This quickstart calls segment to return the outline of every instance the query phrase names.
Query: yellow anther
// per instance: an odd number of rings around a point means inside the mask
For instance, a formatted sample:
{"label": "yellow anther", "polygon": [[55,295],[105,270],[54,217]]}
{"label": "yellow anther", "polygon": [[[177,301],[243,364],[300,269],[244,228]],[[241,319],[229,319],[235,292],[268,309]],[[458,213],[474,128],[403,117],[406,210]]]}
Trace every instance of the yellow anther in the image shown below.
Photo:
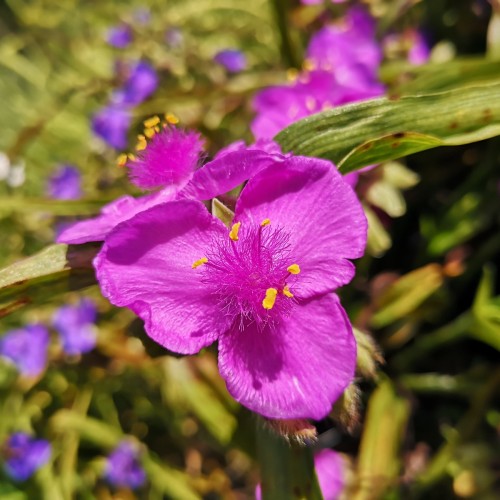
{"label": "yellow anther", "polygon": [[128,160],[131,161],[136,161],[137,158],[134,154],[130,153],[127,156]]}
{"label": "yellow anther", "polygon": [[291,264],[287,269],[287,271],[291,274],[296,275],[300,273],[300,268],[298,264]]}
{"label": "yellow anther", "polygon": [[136,145],[136,151],[141,151],[147,148],[147,143],[146,139],[144,135],[138,135],[138,141]]}
{"label": "yellow anther", "polygon": [[166,113],[165,116],[166,121],[171,124],[178,124],[180,120],[179,119],[175,114],[171,113]]}
{"label": "yellow anther", "polygon": [[153,128],[147,128],[144,130],[144,134],[147,138],[151,139],[156,133],[155,129]]}
{"label": "yellow anther", "polygon": [[150,118],[145,120],[143,123],[146,128],[152,128],[154,127],[160,123],[160,119],[158,116],[154,116]]}
{"label": "yellow anther", "polygon": [[316,65],[315,62],[309,59],[306,59],[303,63],[303,69],[307,71],[312,71],[316,69]]}
{"label": "yellow anther", "polygon": [[283,293],[286,297],[291,298],[295,296],[291,293],[288,285],[285,285],[283,289]]}
{"label": "yellow anther", "polygon": [[128,160],[128,158],[127,154],[123,153],[119,155],[117,159],[117,165],[120,167],[124,167],[126,164]]}
{"label": "yellow anther", "polygon": [[193,263],[192,265],[192,269],[196,269],[198,267],[208,262],[208,258],[207,257],[203,257]]}
{"label": "yellow anther", "polygon": [[241,224],[241,222],[234,223],[229,234],[229,238],[234,241],[238,241],[238,234]]}
{"label": "yellow anther", "polygon": [[296,80],[298,76],[299,71],[295,68],[291,68],[286,71],[287,80],[291,82],[292,82]]}
{"label": "yellow anther", "polygon": [[269,225],[271,221],[269,220],[271,219],[267,218],[263,220],[260,225],[263,227]]}
{"label": "yellow anther", "polygon": [[273,288],[269,288],[266,290],[266,294],[264,299],[262,303],[263,307],[263,308],[268,310],[272,309],[275,303],[277,295],[277,289]]}

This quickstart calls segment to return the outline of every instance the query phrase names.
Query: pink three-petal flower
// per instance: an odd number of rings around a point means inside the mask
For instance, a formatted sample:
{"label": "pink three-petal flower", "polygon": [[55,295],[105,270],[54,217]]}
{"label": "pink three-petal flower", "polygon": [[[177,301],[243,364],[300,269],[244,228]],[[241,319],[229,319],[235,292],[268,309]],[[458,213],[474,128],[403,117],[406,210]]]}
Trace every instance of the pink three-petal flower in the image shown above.
{"label": "pink three-petal flower", "polygon": [[365,247],[367,226],[362,208],[354,193],[331,163],[315,158],[269,156],[268,164],[249,180],[238,200],[231,232],[197,200],[183,199],[158,204],[121,223],[111,231],[94,263],[103,293],[114,305],[128,307],[144,320],[147,334],[167,349],[184,354],[193,354],[217,340],[219,347],[219,369],[233,397],[248,408],[269,418],[323,418],[354,377],[356,348],[349,320],[333,290],[349,282],[354,274],[354,265],[348,260],[362,256]]}

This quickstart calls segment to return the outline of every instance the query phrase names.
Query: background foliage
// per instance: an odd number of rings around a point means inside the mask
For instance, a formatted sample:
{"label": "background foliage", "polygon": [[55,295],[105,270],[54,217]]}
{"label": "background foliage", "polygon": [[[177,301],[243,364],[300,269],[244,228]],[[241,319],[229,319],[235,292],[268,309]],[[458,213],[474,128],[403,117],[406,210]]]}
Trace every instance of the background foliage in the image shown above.
{"label": "background foliage", "polygon": [[[286,0],[173,0],[143,4],[109,1],[6,0],[0,3],[0,146],[13,166],[25,165],[24,183],[0,181],[0,266],[1,333],[33,321],[50,324],[53,311],[63,303],[74,303],[82,294],[98,302],[98,347],[83,357],[67,357],[54,339],[47,372],[35,380],[24,379],[7,363],[0,364],[0,443],[13,430],[32,431],[51,440],[55,449],[50,463],[25,484],[0,475],[0,498],[110,498],[117,493],[101,479],[106,454],[127,434],[141,443],[149,484],[137,492],[121,492],[124,498],[250,498],[259,479],[254,416],[231,400],[217,371],[215,350],[208,349],[197,357],[174,358],[147,338],[140,323],[129,311],[112,308],[99,294],[90,262],[98,247],[90,245],[77,249],[53,244],[55,227],[68,218],[96,213],[101,205],[126,191],[137,195],[116,163],[116,153],[91,134],[90,119],[117,85],[114,60],[146,58],[157,68],[162,83],[154,96],[135,109],[131,143],[144,118],[156,113],[175,113],[183,125],[199,129],[207,138],[209,155],[240,137],[250,141],[251,99],[257,89],[285,81],[288,68],[301,64],[303,49],[311,33],[320,27],[322,6],[304,7]],[[345,172],[380,162],[384,166],[362,175],[357,190],[366,207],[371,228],[369,254],[358,263],[358,275],[341,297],[357,330],[362,369],[360,405],[341,402],[349,411],[349,426],[339,424],[338,415],[318,423],[319,447],[332,447],[344,453],[349,464],[347,498],[499,498],[500,368],[500,302],[496,272],[500,247],[500,141],[500,77],[499,46],[491,27],[496,19],[488,2],[459,0],[393,1],[373,0],[369,4],[378,20],[379,36],[421,26],[434,47],[430,63],[416,67],[388,54],[380,75],[388,87],[387,98],[331,110],[291,126],[276,138],[294,153],[330,157]],[[46,196],[47,178],[60,162],[78,165],[84,177],[85,196],[79,201],[57,201]],[[212,61],[214,53],[229,46],[244,50],[250,64],[247,70],[232,77]],[[106,30],[121,21],[132,23],[135,42],[122,52],[105,44]],[[152,13],[149,24],[134,22],[135,10],[146,5]],[[168,45],[164,33],[176,29],[183,35],[180,46]],[[379,367],[373,366],[373,335],[386,361]],[[334,15],[342,12],[343,5],[328,5]]]}

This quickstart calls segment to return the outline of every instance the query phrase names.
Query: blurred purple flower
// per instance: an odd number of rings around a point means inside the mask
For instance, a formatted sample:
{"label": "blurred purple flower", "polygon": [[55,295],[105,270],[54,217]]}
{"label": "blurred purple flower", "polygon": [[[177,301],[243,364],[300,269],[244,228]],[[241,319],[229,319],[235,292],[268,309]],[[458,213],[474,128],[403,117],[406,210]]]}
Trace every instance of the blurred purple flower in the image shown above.
{"label": "blurred purple flower", "polygon": [[315,68],[322,69],[335,72],[338,79],[342,84],[358,86],[356,79],[361,78],[364,84],[377,82],[377,73],[382,57],[382,51],[375,37],[375,21],[363,8],[355,7],[349,10],[343,22],[327,26],[319,30],[311,39],[306,52],[306,61]]}
{"label": "blurred purple flower", "polygon": [[[219,369],[232,396],[246,407],[269,418],[323,418],[354,376],[356,347],[349,321],[336,295],[330,292],[352,280],[356,268],[349,260],[364,255],[367,227],[364,212],[354,193],[331,163],[322,159],[265,154],[261,151],[245,151],[251,168],[250,153],[267,156],[268,165],[252,176],[243,189],[236,205],[234,225],[230,231],[198,201],[185,199],[156,205],[115,228],[108,236],[94,263],[102,292],[115,305],[129,308],[144,320],[147,334],[167,349],[184,354],[193,354],[217,340],[219,348]],[[239,172],[242,152],[232,151],[219,158],[219,167],[212,170],[226,180],[230,170]],[[212,194],[211,189],[202,183],[205,194]]]}
{"label": "blurred purple flower", "polygon": [[287,126],[301,119],[334,106],[378,96],[383,90],[381,86],[376,83],[365,85],[358,79],[354,85],[344,84],[338,81],[336,73],[323,70],[313,70],[302,75],[292,84],[270,87],[259,92],[254,98],[253,105],[257,114],[251,125],[251,129],[255,137],[259,139],[268,139],[273,137]]}
{"label": "blurred purple flower", "polygon": [[53,321],[54,326],[60,335],[64,352],[70,355],[77,355],[85,353],[93,349],[96,344],[96,333],[95,322],[97,313],[95,305],[90,299],[82,299],[78,305],[67,305],[63,306],[57,310],[54,316]]}
{"label": "blurred purple flower", "polygon": [[131,43],[133,38],[133,34],[131,29],[128,25],[124,24],[120,24],[109,29],[107,36],[107,40],[108,44],[116,48],[125,48]]}
{"label": "blurred purple flower", "polygon": [[95,114],[92,120],[92,128],[94,133],[115,149],[124,149],[127,145],[127,136],[131,121],[131,115],[128,110],[116,105],[111,105],[103,108]]}
{"label": "blurred purple flower", "polygon": [[151,12],[149,8],[145,6],[144,6],[136,8],[133,12],[133,18],[136,23],[143,26],[148,25],[151,19]]}
{"label": "blurred purple flower", "polygon": [[424,36],[420,31],[416,30],[410,30],[404,35],[409,38],[411,46],[408,52],[408,61],[415,65],[420,65],[425,64],[429,60],[430,54],[430,49],[429,44]]}
{"label": "blurred purple flower", "polygon": [[253,105],[257,115],[250,126],[255,138],[272,138],[285,127],[303,118],[331,107],[378,96],[384,93],[384,88],[377,79],[377,72],[382,56],[382,52],[376,41],[374,20],[361,8],[351,8],[343,22],[323,28],[312,37],[307,50],[306,69],[293,82],[264,89],[255,96]]}
{"label": "blurred purple flower", "polygon": [[35,324],[33,325],[28,325],[21,329],[13,330],[4,335],[0,340],[0,355],[6,358],[15,364],[20,373],[27,376],[35,377],[42,373],[46,366],[47,362],[47,354],[50,337],[46,328],[41,325]]}
{"label": "blurred purple flower", "polygon": [[218,52],[214,57],[214,61],[220,64],[226,68],[226,70],[232,73],[237,73],[242,71],[246,69],[247,65],[247,60],[245,54],[239,50],[235,49],[226,49]]}
{"label": "blurred purple flower", "polygon": [[[314,463],[317,477],[321,492],[324,500],[336,500],[340,495],[344,487],[344,468],[343,461],[340,455],[334,451],[329,449],[325,449],[316,454],[314,458]],[[261,485],[258,484],[255,491],[256,500],[261,500],[262,496],[261,491]]]}
{"label": "blurred purple flower", "polygon": [[421,31],[412,28],[406,30],[402,33],[391,33],[385,36],[383,40],[384,48],[389,57],[401,59],[405,56],[410,64],[418,65],[425,64],[428,60],[430,56],[430,48],[429,43],[424,35]]}
{"label": "blurred purple flower", "polygon": [[127,163],[131,182],[142,189],[152,189],[170,186],[180,190],[186,185],[198,165],[204,142],[199,133],[192,131],[185,131],[175,127],[165,126],[151,138],[145,149],[137,152],[136,159]]}
{"label": "blurred purple flower", "polygon": [[113,103],[122,106],[134,106],[143,102],[155,91],[158,86],[159,80],[156,72],[152,65],[144,61],[139,61],[130,68],[128,76],[125,81],[123,87],[115,92],[112,99]]}
{"label": "blurred purple flower", "polygon": [[74,200],[82,197],[81,178],[80,170],[72,165],[60,165],[50,177],[47,188],[48,195],[52,198],[63,200]]}
{"label": "blurred purple flower", "polygon": [[135,446],[131,443],[127,441],[122,441],[113,451],[108,457],[105,473],[105,477],[110,484],[116,487],[127,487],[132,489],[136,489],[143,485],[146,479],[146,475],[138,460],[138,452]]}
{"label": "blurred purple flower", "polygon": [[18,432],[13,434],[9,437],[4,445],[2,452],[5,458],[4,468],[10,477],[17,481],[24,481],[28,479],[41,467],[50,460],[51,450],[51,446],[48,441],[41,439],[36,439],[22,432]]}

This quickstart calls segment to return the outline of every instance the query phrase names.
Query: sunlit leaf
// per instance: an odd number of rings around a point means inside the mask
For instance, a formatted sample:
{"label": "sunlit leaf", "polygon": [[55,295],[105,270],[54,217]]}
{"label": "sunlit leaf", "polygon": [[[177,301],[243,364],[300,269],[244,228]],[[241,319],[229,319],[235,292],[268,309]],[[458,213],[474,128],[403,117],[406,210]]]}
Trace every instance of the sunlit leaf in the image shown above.
{"label": "sunlit leaf", "polygon": [[393,99],[383,98],[337,107],[303,119],[291,125],[278,134],[276,138],[285,151],[292,151],[296,154],[326,158],[332,160],[344,174],[369,165],[383,162],[442,145],[461,145],[486,139],[500,134],[500,83],[487,85],[457,89],[435,94],[408,96]]}

